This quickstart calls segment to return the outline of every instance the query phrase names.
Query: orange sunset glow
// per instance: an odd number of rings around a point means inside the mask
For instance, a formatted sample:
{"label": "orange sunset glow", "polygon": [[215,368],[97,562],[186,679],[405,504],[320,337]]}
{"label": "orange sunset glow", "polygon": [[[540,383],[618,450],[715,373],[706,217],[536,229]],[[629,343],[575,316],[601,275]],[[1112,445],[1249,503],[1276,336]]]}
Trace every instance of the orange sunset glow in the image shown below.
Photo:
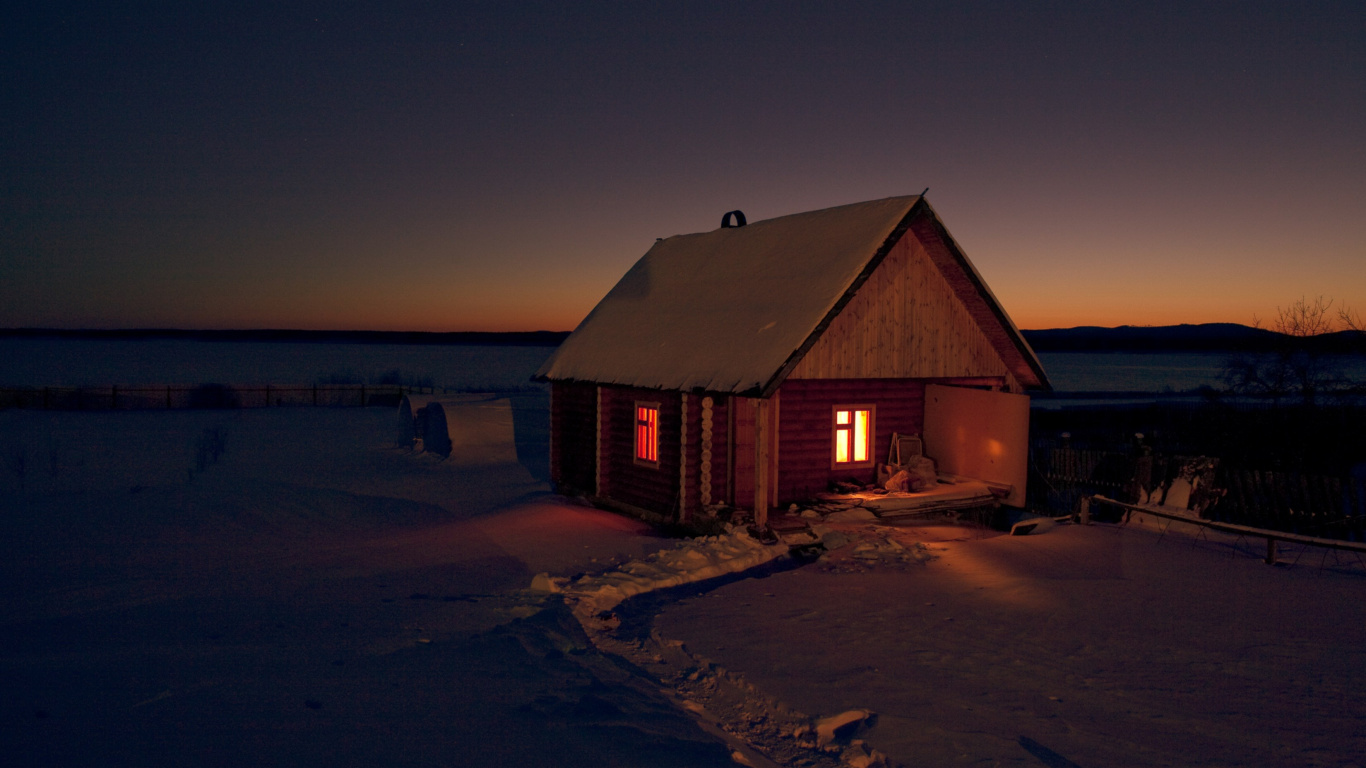
{"label": "orange sunset glow", "polygon": [[[741,208],[750,221],[928,189],[930,201],[1021,328],[1251,321],[1301,296],[1331,296],[1339,305],[1366,308],[1366,177],[1364,73],[1359,14],[1338,6],[1039,8],[1006,4],[975,9],[881,3],[857,9],[776,5],[739,14],[719,29],[710,15],[679,6],[626,14],[605,5],[426,8],[391,18],[363,8],[216,10],[184,8],[169,14],[29,11],[6,20],[5,141],[0,144],[0,327],[103,328],[268,328],[452,331],[570,330],[658,237],[715,229],[723,212]],[[262,33],[222,37],[222,24]]]}

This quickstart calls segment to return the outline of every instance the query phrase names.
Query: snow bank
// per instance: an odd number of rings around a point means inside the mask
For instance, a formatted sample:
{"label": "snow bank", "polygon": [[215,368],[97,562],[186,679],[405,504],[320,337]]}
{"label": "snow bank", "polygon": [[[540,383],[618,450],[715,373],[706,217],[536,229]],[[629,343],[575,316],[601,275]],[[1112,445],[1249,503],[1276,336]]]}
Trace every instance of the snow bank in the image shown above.
{"label": "snow bank", "polygon": [[518,463],[514,414],[511,399],[490,394],[428,395],[408,394],[400,402],[396,415],[395,440],[398,445],[412,445],[420,438],[423,451],[449,457],[454,455],[461,464],[501,464]]}
{"label": "snow bank", "polygon": [[766,545],[738,529],[725,534],[682,541],[673,549],[659,551],[642,560],[628,562],[616,570],[598,575],[586,575],[571,583],[539,573],[533,580],[532,589],[539,591],[562,592],[579,618],[587,618],[612,609],[627,598],[655,590],[699,581],[730,573],[736,573],[768,562],[786,553],[788,548],[779,544]]}

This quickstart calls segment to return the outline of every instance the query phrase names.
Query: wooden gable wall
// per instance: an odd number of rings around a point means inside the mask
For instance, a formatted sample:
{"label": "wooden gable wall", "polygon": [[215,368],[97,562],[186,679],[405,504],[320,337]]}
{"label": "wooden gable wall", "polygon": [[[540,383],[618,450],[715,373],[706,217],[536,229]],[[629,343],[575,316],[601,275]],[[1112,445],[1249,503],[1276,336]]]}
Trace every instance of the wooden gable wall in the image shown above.
{"label": "wooden gable wall", "polygon": [[893,248],[789,375],[790,379],[931,378],[1000,378],[1010,391],[1020,392],[1021,386],[915,235],[909,231]]}

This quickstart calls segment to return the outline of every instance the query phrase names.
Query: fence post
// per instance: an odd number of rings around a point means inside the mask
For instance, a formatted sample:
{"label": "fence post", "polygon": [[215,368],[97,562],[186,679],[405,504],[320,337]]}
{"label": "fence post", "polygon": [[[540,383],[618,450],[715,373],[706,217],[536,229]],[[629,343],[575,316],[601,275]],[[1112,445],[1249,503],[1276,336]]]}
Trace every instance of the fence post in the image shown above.
{"label": "fence post", "polygon": [[1267,537],[1267,551],[1265,560],[1265,564],[1272,565],[1276,564],[1277,559],[1275,538]]}
{"label": "fence post", "polygon": [[317,400],[317,386],[315,383],[312,387],[312,396],[313,406],[317,406],[318,401]]}
{"label": "fence post", "polygon": [[1090,504],[1091,498],[1088,496],[1083,496],[1080,498],[1079,517],[1079,522],[1083,525],[1090,525]]}
{"label": "fence post", "polygon": [[166,388],[166,406],[169,410],[172,406],[171,395],[171,388],[169,384]]}
{"label": "fence post", "polygon": [[365,408],[366,402],[366,387],[362,384],[360,387],[360,406]]}

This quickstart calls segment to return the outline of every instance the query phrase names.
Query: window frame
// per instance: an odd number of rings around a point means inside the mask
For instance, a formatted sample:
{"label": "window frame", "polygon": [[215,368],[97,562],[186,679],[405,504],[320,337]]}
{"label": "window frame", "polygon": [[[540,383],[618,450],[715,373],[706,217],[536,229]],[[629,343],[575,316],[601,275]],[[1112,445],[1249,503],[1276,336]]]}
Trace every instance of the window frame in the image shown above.
{"label": "window frame", "polygon": [[[865,403],[863,404],[836,404],[831,407],[830,428],[830,467],[835,470],[869,468],[876,464],[875,448],[876,436],[876,404]],[[857,417],[853,415],[859,412],[867,412],[866,441],[866,458],[860,461],[850,460],[842,462],[838,460],[842,432],[849,432],[848,447],[853,450],[856,436],[856,426]],[[850,422],[846,425],[838,423],[840,412],[850,412]]]}
{"label": "window frame", "polygon": [[[661,403],[650,401],[635,401],[633,409],[633,460],[636,465],[657,469],[660,465],[659,460]],[[647,434],[652,439],[653,445],[649,446],[649,450],[647,456],[642,456],[642,436]],[[645,409],[653,412],[653,423],[642,419],[642,413]]]}

